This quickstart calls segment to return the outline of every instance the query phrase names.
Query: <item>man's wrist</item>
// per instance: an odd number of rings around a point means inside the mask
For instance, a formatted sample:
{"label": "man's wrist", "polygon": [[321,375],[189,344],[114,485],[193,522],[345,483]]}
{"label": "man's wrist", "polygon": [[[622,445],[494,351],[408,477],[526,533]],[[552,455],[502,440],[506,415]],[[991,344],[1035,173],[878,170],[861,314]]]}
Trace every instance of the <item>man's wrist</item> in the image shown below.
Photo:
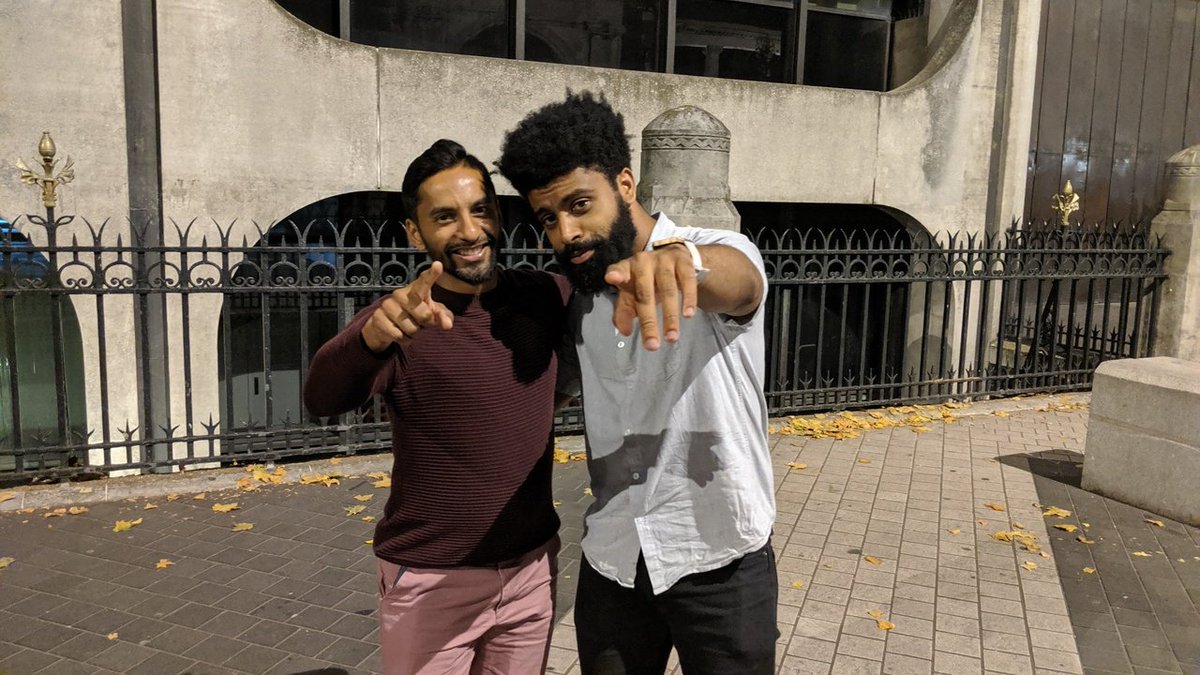
{"label": "man's wrist", "polygon": [[679,237],[670,237],[657,240],[651,243],[651,248],[656,251],[662,249],[670,247],[680,247],[684,249],[690,257],[692,265],[697,275],[697,283],[702,283],[710,271],[704,265],[698,248],[689,240]]}

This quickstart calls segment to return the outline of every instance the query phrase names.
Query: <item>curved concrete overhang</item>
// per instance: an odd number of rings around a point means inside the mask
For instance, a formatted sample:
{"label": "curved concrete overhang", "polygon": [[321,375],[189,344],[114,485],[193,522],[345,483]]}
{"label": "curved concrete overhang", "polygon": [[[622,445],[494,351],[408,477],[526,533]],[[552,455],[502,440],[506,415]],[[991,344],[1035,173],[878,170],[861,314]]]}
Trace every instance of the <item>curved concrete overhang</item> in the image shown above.
{"label": "curved concrete overhang", "polygon": [[566,89],[602,91],[624,116],[639,167],[638,134],[660,112],[688,103],[701,106],[725,123],[732,135],[730,188],[735,201],[832,202],[889,205],[933,226],[961,216],[970,182],[986,181],[987,163],[975,166],[977,144],[989,145],[994,101],[979,83],[995,83],[995,74],[978,55],[982,41],[998,39],[981,18],[985,8],[979,0],[958,0],[937,39],[929,65],[907,85],[886,93],[626,71],[370,47],[339,40],[300,22],[271,0],[159,0],[164,197],[166,214],[177,217],[204,216],[270,221],[327,195],[362,190],[398,190],[408,162],[437,138],[455,138],[489,164],[498,154],[504,132],[535,107],[561,98]]}

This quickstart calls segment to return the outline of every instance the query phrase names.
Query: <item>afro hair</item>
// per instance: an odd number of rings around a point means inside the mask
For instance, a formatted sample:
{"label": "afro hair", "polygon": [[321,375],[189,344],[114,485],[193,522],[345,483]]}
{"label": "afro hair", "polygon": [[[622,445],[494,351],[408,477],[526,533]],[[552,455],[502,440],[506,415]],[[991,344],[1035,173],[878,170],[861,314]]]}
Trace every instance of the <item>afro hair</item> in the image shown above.
{"label": "afro hair", "polygon": [[549,104],[529,114],[513,129],[505,135],[500,158],[495,162],[499,171],[523,197],[531,191],[543,187],[555,179],[581,167],[602,172],[611,180],[631,164],[631,151],[622,115],[616,112],[601,94],[598,100],[589,92],[573,93],[568,89],[565,101]]}

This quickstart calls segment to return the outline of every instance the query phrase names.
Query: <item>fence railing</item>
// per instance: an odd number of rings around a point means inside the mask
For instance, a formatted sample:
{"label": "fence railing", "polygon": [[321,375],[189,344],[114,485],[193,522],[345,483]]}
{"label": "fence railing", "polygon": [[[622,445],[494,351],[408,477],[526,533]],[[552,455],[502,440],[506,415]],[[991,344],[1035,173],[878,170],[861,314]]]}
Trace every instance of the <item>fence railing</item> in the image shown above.
{"label": "fence railing", "polygon": [[[385,414],[378,402],[336,419],[315,418],[303,409],[300,392],[311,355],[362,307],[410,279],[427,264],[424,254],[408,246],[400,223],[373,220],[284,222],[263,229],[252,224],[172,223],[152,236],[126,223],[95,224],[65,216],[53,222],[27,217],[0,228],[0,481],[281,459],[285,457],[378,450],[390,443]],[[1166,249],[1142,232],[1014,232],[992,237],[915,236],[902,232],[815,228],[751,233],[762,250],[769,277],[766,395],[774,413],[1088,388],[1095,366],[1105,359],[1149,355]],[[556,262],[538,227],[517,225],[504,233],[502,261],[506,266],[556,270]],[[578,429],[582,420],[576,408],[560,417],[559,429]]]}

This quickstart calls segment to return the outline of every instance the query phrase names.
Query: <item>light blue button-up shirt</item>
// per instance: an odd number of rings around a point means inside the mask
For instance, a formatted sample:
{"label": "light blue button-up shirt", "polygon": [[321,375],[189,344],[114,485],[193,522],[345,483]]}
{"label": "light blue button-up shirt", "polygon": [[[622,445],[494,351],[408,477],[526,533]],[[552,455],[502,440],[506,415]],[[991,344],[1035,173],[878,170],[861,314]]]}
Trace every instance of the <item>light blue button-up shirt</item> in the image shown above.
{"label": "light blue button-up shirt", "polygon": [[586,516],[582,547],[594,570],[626,587],[633,588],[639,551],[643,553],[654,593],[662,593],[686,575],[716,569],[767,544],[776,514],[767,434],[767,409],[763,391],[765,372],[764,308],[767,281],[760,252],[742,233],[679,226],[660,214],[649,241],[680,236],[700,245],[722,244],[743,252],[763,277],[764,298],[749,320],[736,321],[719,314],[699,312],[692,319],[681,319],[680,339],[674,344],[663,341],[657,353],[643,350],[636,322],[633,335],[621,336],[612,324],[616,293],[612,290],[593,296],[576,294],[570,309],[571,336],[576,345],[579,369],[571,369],[567,353],[567,371],[582,374],[579,383],[563,382],[560,391],[583,391],[589,471],[595,500]]}

